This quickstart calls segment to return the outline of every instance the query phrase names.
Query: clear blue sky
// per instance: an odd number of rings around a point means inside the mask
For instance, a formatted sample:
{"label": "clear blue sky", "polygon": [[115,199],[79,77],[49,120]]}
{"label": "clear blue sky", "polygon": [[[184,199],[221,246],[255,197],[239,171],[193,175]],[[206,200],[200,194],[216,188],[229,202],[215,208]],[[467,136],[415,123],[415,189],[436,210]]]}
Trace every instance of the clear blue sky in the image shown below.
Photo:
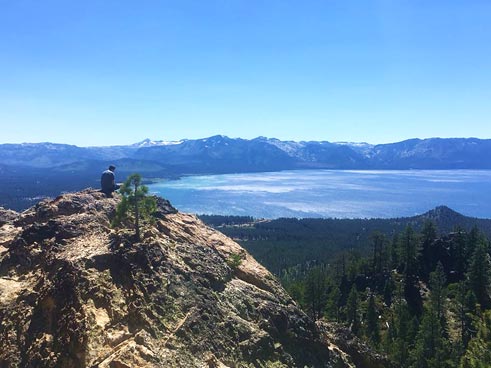
{"label": "clear blue sky", "polygon": [[84,145],[128,144],[147,138],[171,140],[204,137],[216,134],[247,138],[264,136],[298,140],[361,141],[380,143],[415,137],[468,137],[491,138],[491,1],[433,0],[321,0],[317,1],[263,0],[134,0],[130,1],[94,0],[0,0],[0,143],[48,141]]}

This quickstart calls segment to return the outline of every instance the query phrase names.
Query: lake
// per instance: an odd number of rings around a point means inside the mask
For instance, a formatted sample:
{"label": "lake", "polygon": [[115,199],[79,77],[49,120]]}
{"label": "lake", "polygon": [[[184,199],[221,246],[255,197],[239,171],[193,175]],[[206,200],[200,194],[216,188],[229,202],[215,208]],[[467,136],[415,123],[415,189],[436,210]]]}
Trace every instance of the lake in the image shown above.
{"label": "lake", "polygon": [[297,217],[374,218],[404,217],[420,214],[440,205],[445,205],[467,216],[491,218],[491,170],[418,170],[396,171],[311,170],[279,171],[278,172],[193,176],[185,177],[179,180],[164,180],[148,185],[151,192],[170,200],[173,205],[181,211],[202,214],[247,215],[259,218]]}

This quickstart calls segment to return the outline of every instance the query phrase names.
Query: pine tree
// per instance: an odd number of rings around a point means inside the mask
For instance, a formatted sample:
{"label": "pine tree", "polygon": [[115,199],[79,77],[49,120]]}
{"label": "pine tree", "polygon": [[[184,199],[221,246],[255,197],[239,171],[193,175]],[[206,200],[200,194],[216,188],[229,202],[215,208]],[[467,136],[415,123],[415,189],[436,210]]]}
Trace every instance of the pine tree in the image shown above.
{"label": "pine tree", "polygon": [[326,315],[337,322],[341,321],[340,320],[341,294],[340,288],[335,284],[334,284],[331,289],[330,293],[328,295],[326,306]]}
{"label": "pine tree", "polygon": [[430,302],[435,312],[435,316],[440,323],[443,329],[446,325],[445,312],[445,303],[447,294],[445,286],[446,278],[442,263],[438,261],[435,271],[430,274]]}
{"label": "pine tree", "polygon": [[472,257],[478,244],[483,241],[483,237],[481,233],[478,228],[474,226],[469,233],[467,237],[466,246],[466,257],[470,264],[470,260]]}
{"label": "pine tree", "polygon": [[136,239],[140,241],[140,225],[142,221],[150,222],[153,220],[152,216],[156,209],[156,199],[148,196],[148,188],[141,184],[141,176],[137,173],[130,175],[120,189],[122,196],[122,201],[118,204],[115,217],[112,222],[112,226],[118,226],[125,221],[132,218],[134,226]]}
{"label": "pine tree", "polygon": [[454,268],[457,274],[459,280],[463,279],[465,275],[466,266],[467,262],[466,256],[467,250],[467,243],[465,234],[462,229],[458,229],[454,240],[452,243],[451,254],[451,258],[454,263]]}
{"label": "pine tree", "polygon": [[399,241],[399,236],[396,234],[394,234],[388,250],[389,265],[389,269],[394,269],[398,267],[400,262]]}
{"label": "pine tree", "polygon": [[468,348],[460,363],[460,368],[482,368],[491,367],[491,311],[487,310],[483,315],[478,325],[478,331],[477,336],[472,339],[468,344]]}
{"label": "pine tree", "polygon": [[[296,282],[292,282],[287,285],[285,285],[285,288],[290,296],[298,303],[303,306],[304,305],[304,301],[305,287],[304,283],[300,281],[294,281]],[[283,279],[282,282],[284,284]]]}
{"label": "pine tree", "polygon": [[441,263],[439,262],[435,271],[430,274],[430,299],[425,308],[416,341],[416,345],[411,357],[412,367],[417,368],[442,368],[450,366],[449,358],[450,356],[450,351],[447,338],[447,329],[445,317],[445,302],[446,298],[445,279],[445,275]]}
{"label": "pine tree", "polygon": [[491,305],[490,299],[491,277],[491,260],[488,252],[486,243],[484,241],[480,241],[476,246],[470,263],[468,275],[469,285],[476,297],[482,308],[489,308]]}
{"label": "pine tree", "polygon": [[475,311],[476,303],[476,299],[473,293],[469,288],[465,281],[460,281],[456,287],[456,293],[454,307],[454,311],[458,324],[459,341],[457,341],[457,346],[460,356],[464,352],[474,332],[473,323],[474,318],[473,313]]}
{"label": "pine tree", "polygon": [[395,318],[392,333],[394,337],[390,355],[394,361],[398,363],[400,367],[406,367],[409,357],[409,351],[412,344],[414,342],[411,335],[411,317],[405,300],[402,296],[404,286],[398,288],[398,291],[395,304]]}
{"label": "pine tree", "polygon": [[436,228],[433,222],[429,221],[426,221],[421,232],[421,236],[423,261],[423,274],[426,278],[431,271],[435,269],[438,259],[438,255],[435,249],[434,244],[436,237]]}
{"label": "pine tree", "polygon": [[316,320],[320,318],[325,308],[326,298],[327,297],[326,293],[327,289],[326,276],[324,270],[320,266],[316,266],[310,270],[307,276],[305,286],[305,301],[311,313],[313,319]]}
{"label": "pine tree", "polygon": [[357,290],[354,283],[349,294],[346,307],[347,311],[347,322],[349,323],[351,331],[356,335],[358,334],[360,329],[359,310],[359,298]]}
{"label": "pine tree", "polygon": [[393,279],[389,274],[389,276],[385,282],[383,292],[384,301],[386,305],[390,307],[392,303],[392,298],[395,287]]}
{"label": "pine tree", "polygon": [[366,322],[366,335],[369,340],[377,347],[380,343],[381,339],[380,335],[380,331],[378,319],[378,315],[375,304],[375,299],[373,293],[370,293],[367,309]]}
{"label": "pine tree", "polygon": [[405,278],[406,283],[410,279],[412,279],[415,274],[417,274],[418,269],[418,265],[420,254],[420,248],[418,240],[416,235],[414,231],[411,226],[407,226],[403,233],[399,236],[399,249],[400,259],[402,263],[403,271]]}
{"label": "pine tree", "polygon": [[385,235],[378,231],[376,231],[371,235],[372,253],[372,272],[376,274],[382,272],[383,264],[383,256],[386,239]]}

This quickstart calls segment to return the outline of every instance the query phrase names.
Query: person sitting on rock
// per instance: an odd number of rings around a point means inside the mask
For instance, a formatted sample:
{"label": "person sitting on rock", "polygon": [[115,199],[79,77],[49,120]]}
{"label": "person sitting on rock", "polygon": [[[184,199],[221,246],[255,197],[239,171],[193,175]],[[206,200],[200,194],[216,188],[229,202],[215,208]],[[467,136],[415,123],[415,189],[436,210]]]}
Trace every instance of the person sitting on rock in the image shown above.
{"label": "person sitting on rock", "polygon": [[101,191],[107,195],[108,196],[112,196],[112,193],[116,190],[120,188],[120,186],[115,184],[115,179],[114,170],[116,169],[114,165],[110,165],[108,169],[103,172],[101,176]]}

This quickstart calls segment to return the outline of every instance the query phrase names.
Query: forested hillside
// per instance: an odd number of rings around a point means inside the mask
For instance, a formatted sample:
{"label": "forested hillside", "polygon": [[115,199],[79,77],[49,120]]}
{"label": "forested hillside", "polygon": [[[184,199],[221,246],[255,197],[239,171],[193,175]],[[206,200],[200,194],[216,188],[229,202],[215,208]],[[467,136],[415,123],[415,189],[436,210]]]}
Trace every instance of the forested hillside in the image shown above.
{"label": "forested hillside", "polygon": [[419,368],[434,367],[491,367],[491,323],[491,300],[490,295],[491,279],[490,242],[477,228],[469,232],[461,231],[439,236],[433,223],[428,222],[419,233],[409,226],[391,239],[380,233],[374,233],[371,238],[371,254],[363,257],[351,252],[344,252],[331,264],[319,263],[303,271],[297,267],[284,270],[280,278],[289,292],[313,318],[336,321],[349,327],[352,332],[369,343],[375,349],[386,354],[401,367]]}
{"label": "forested hillside", "polygon": [[[400,367],[417,368],[444,367],[474,368],[491,366],[491,269],[489,233],[489,221],[473,219],[464,217],[446,208],[438,208],[424,215],[412,218],[387,220],[306,220],[282,219],[274,221],[249,223],[247,218],[234,218],[204,217],[205,221],[212,222],[223,231],[236,237],[253,253],[260,254],[263,262],[274,270],[291,295],[314,319],[333,321],[345,326],[380,352],[386,354]],[[217,225],[223,220],[228,220],[228,224]]]}
{"label": "forested hillside", "polygon": [[206,215],[199,216],[204,221],[240,243],[250,251],[260,262],[277,275],[281,274],[282,270],[295,266],[306,267],[310,264],[320,262],[329,264],[340,251],[350,250],[363,254],[369,251],[372,235],[376,230],[390,239],[397,233],[401,232],[409,225],[418,231],[423,228],[426,221],[433,221],[441,234],[447,233],[460,229],[469,231],[475,226],[487,236],[491,236],[491,220],[466,217],[444,206],[440,206],[419,216],[389,219],[311,219],[282,218],[273,220],[255,220],[248,216],[228,216]]}

